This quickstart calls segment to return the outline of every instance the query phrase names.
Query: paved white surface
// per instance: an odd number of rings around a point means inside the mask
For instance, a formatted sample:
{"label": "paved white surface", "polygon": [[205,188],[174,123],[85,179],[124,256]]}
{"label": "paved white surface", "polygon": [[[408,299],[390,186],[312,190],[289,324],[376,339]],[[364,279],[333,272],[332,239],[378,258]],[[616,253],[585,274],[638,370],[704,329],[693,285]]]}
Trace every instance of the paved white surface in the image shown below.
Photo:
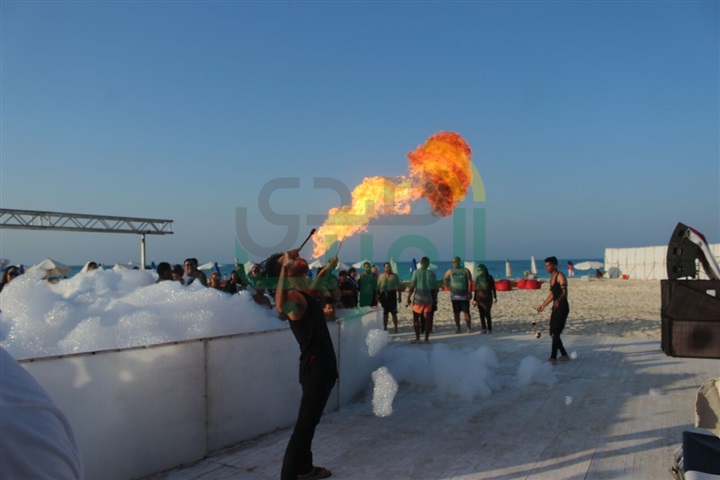
{"label": "paved white surface", "polygon": [[[553,366],[559,381],[551,386],[537,384],[521,387],[514,385],[516,370],[524,356],[532,355],[543,360],[549,357],[550,339],[545,336],[538,340],[531,335],[473,334],[431,336],[431,343],[442,342],[454,348],[489,346],[496,352],[500,365],[497,374],[505,386],[488,397],[467,402],[452,398],[440,398],[429,391],[400,385],[391,416],[383,418],[373,416],[371,402],[372,390],[370,381],[367,395],[358,402],[323,417],[314,439],[315,464],[329,468],[336,479],[640,479],[645,480],[668,479],[673,452],[680,445],[683,430],[693,430],[695,393],[705,379],[720,376],[720,360],[678,359],[665,356],[660,349],[660,340],[639,340],[591,336],[562,336],[567,350],[578,354],[575,360]],[[151,477],[175,480],[278,479],[290,427],[237,446],[192,465]],[[430,348],[426,345],[409,345],[410,337],[399,336],[411,348]]]}

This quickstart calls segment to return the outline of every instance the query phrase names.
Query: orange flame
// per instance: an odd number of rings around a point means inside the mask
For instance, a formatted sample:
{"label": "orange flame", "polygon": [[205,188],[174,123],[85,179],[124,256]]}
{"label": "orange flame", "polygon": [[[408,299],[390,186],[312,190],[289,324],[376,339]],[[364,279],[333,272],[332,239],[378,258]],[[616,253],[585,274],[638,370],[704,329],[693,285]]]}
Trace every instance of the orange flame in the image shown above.
{"label": "orange flame", "polygon": [[471,160],[472,153],[469,146],[459,134],[452,132],[440,132],[433,135],[421,146],[407,154],[410,163],[409,176],[392,179],[384,177],[368,177],[352,191],[352,205],[329,209],[328,218],[313,237],[314,245],[313,258],[321,257],[333,241],[340,241],[366,229],[370,221],[383,215],[402,215],[411,213],[411,203],[420,198],[427,198],[434,214],[444,217],[451,215],[454,208],[464,197],[472,181]]}

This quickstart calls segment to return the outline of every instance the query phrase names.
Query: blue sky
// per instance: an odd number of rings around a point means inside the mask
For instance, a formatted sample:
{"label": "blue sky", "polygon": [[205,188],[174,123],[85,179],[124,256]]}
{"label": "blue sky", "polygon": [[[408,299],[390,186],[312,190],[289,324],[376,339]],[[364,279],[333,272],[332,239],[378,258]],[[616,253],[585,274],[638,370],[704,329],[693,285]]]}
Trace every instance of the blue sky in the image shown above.
{"label": "blue sky", "polygon": [[[148,238],[148,260],[177,262],[187,257],[228,262],[235,257],[237,232],[236,208],[247,209],[252,242],[269,249],[280,246],[289,229],[283,222],[298,222],[300,232],[288,241],[299,244],[310,229],[307,215],[320,215],[341,202],[337,191],[314,187],[315,178],[331,178],[351,189],[367,176],[397,176],[407,173],[406,153],[440,130],[458,131],[470,145],[485,188],[486,201],[463,201],[464,220],[439,219],[425,226],[372,225],[364,245],[380,261],[409,234],[427,239],[443,261],[453,256],[460,236],[466,258],[482,243],[487,259],[557,256],[563,258],[602,257],[605,248],[665,245],[678,220],[702,231],[711,243],[720,241],[719,3],[715,2],[1,2],[1,133],[0,202],[5,208],[173,219],[175,235]],[[0,255],[17,263],[32,264],[47,256],[72,264],[140,260],[138,236],[1,230]],[[283,218],[274,226],[257,204],[264,185],[287,176],[299,187],[272,192],[269,207]],[[364,253],[358,237],[345,241],[341,257],[354,261]],[[471,213],[484,208],[485,224],[476,228]],[[401,261],[419,254],[410,240]],[[464,237],[453,225],[466,225]],[[421,201],[416,212],[428,213]]]}

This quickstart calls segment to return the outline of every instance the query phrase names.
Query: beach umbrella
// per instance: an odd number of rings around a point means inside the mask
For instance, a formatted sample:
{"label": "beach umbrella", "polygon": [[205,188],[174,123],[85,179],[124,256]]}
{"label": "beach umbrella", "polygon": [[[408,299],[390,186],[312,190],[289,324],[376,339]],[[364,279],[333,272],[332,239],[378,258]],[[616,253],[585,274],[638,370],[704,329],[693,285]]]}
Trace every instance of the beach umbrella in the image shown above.
{"label": "beach umbrella", "polygon": [[512,276],[512,270],[509,259],[506,260],[505,269],[505,275],[507,278],[511,278]]}
{"label": "beach umbrella", "polygon": [[574,268],[580,270],[586,270],[599,269],[603,267],[603,263],[595,261],[583,261],[585,262],[581,262],[574,265]]}
{"label": "beach umbrella", "polygon": [[249,274],[255,264],[255,263],[251,261],[247,261],[247,262],[243,264],[244,270],[246,274]]}
{"label": "beach umbrella", "polygon": [[398,266],[394,258],[391,258],[389,263],[390,263],[393,274],[394,273],[399,275]]}
{"label": "beach umbrella", "polygon": [[538,272],[537,269],[536,261],[534,256],[531,256],[531,268],[530,272],[534,275],[537,275]]}
{"label": "beach umbrella", "polygon": [[318,259],[308,264],[309,269],[310,268],[321,268],[323,265],[323,263]]}
{"label": "beach umbrella", "polygon": [[68,266],[54,260],[50,258],[46,258],[46,259],[30,268],[33,270],[37,270],[44,271],[46,279],[57,277],[70,273],[72,269]]}
{"label": "beach umbrella", "polygon": [[127,267],[119,263],[116,263],[112,268],[113,271],[127,269]]}
{"label": "beach umbrella", "polygon": [[337,264],[336,270],[347,270],[351,267],[341,261],[338,261],[338,266]]}
{"label": "beach umbrella", "polygon": [[210,270],[214,268],[215,262],[213,262],[211,261],[198,266],[198,269],[201,270]]}
{"label": "beach umbrella", "polygon": [[432,263],[429,263],[428,268],[428,270],[433,271],[431,270],[435,270],[439,267],[438,266]]}
{"label": "beach umbrella", "polygon": [[465,261],[464,264],[464,268],[468,269],[471,273],[472,274],[474,274],[476,271],[476,262],[474,261]]}

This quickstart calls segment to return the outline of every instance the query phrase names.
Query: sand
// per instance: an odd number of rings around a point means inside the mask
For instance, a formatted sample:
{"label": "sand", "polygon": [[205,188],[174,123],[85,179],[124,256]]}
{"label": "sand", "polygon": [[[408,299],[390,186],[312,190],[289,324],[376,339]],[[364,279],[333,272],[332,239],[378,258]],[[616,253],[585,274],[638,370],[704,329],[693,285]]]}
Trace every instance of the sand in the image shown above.
{"label": "sand", "polygon": [[[660,339],[660,312],[661,306],[660,281],[609,279],[589,279],[569,278],[568,293],[570,312],[564,334],[611,336],[644,339]],[[537,313],[536,308],[548,295],[550,289],[546,280],[540,290],[516,290],[496,292],[498,299],[492,309],[493,333],[525,333],[532,334],[538,330],[547,335],[551,307],[547,307],[542,313]],[[435,314],[433,333],[442,334],[454,333],[455,326],[449,292],[439,291],[438,310]],[[412,334],[412,310],[405,306],[406,296],[398,308],[399,334]],[[480,327],[478,311],[471,305],[472,328],[475,333]],[[461,314],[461,330],[464,335],[466,331],[464,320]],[[392,332],[392,318],[388,324]],[[533,320],[537,322],[536,326],[531,325]]]}

